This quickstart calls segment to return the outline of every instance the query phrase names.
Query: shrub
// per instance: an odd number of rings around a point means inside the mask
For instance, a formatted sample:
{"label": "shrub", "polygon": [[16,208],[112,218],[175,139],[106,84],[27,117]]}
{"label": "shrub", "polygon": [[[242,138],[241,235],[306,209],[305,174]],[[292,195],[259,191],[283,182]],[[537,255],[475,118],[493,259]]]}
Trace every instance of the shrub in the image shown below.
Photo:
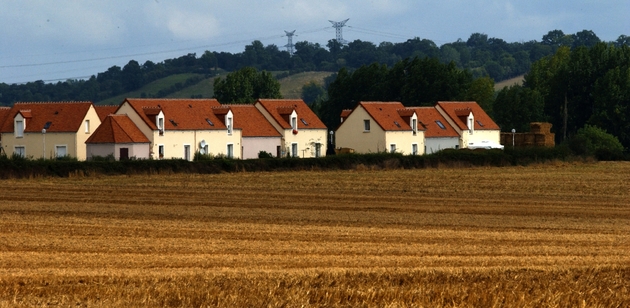
{"label": "shrub", "polygon": [[270,153],[265,151],[260,151],[258,154],[258,158],[271,158],[274,156]]}
{"label": "shrub", "polygon": [[623,155],[623,146],[616,137],[606,132],[605,130],[595,126],[587,125],[578,130],[577,134],[569,140],[569,147],[575,154],[580,155],[595,156],[599,159],[605,160],[620,159]]}

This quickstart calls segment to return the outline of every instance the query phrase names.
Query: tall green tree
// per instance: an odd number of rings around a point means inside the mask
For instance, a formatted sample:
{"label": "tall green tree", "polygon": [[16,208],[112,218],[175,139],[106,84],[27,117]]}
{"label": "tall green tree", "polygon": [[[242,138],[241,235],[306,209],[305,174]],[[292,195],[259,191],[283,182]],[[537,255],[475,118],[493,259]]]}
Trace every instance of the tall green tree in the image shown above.
{"label": "tall green tree", "polygon": [[544,110],[544,100],[542,96],[539,92],[520,85],[512,85],[514,86],[504,88],[498,93],[493,106],[493,112],[494,120],[501,128],[503,132],[508,132],[514,129],[519,132],[524,132],[529,130],[529,123],[534,122],[545,121]]}
{"label": "tall green tree", "polygon": [[256,69],[252,67],[245,67],[235,72],[228,74],[225,79],[218,77],[214,82],[214,97],[222,103],[253,103],[260,98],[282,98],[280,91],[280,84],[269,72],[263,71],[260,72]]}

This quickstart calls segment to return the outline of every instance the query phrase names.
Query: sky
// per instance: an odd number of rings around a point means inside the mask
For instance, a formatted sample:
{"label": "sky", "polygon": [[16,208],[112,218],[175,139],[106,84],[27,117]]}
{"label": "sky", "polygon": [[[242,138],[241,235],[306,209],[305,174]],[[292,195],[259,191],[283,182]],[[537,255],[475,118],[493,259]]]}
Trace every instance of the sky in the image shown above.
{"label": "sky", "polygon": [[602,41],[615,41],[621,34],[630,35],[630,23],[627,18],[630,8],[630,1],[626,0],[421,0],[141,0],[19,0],[0,0],[0,83],[21,83],[38,80],[49,82],[88,78],[115,65],[122,67],[131,60],[159,62],[195,52],[199,58],[205,50],[238,53],[254,40],[260,40],[265,46],[273,44],[281,48],[288,43],[285,31],[296,31],[292,42],[305,41],[326,46],[328,40],[335,38],[335,30],[329,20],[338,21],[349,19],[342,29],[346,41],[363,40],[378,44],[382,42],[402,42],[415,37],[432,40],[439,46],[460,39],[467,40],[472,33],[482,33],[511,42],[541,41],[543,36],[552,30],[562,30],[566,35],[591,29]]}

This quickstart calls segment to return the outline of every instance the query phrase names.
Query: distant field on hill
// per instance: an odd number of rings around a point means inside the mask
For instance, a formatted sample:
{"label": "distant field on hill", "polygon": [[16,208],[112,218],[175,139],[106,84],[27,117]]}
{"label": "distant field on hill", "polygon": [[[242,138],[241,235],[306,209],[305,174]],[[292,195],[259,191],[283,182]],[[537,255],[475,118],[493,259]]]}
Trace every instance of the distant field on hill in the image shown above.
{"label": "distant field on hill", "polygon": [[495,91],[499,91],[503,89],[504,87],[508,87],[517,84],[522,85],[524,81],[524,75],[522,75],[513,78],[501,81],[502,82],[495,83],[495,88],[494,86]]}
{"label": "distant field on hill", "polygon": [[607,162],[603,163],[560,163],[525,167],[400,170],[370,170],[366,168],[344,171],[248,172],[210,175],[169,174],[2,180],[0,190],[0,307],[62,306],[193,307],[217,306],[228,307],[324,307],[630,307],[630,180],[630,162]]}
{"label": "distant field on hill", "polygon": [[321,85],[325,84],[324,83],[324,79],[329,76],[335,73],[332,72],[304,72],[296,74],[280,79],[279,81],[281,85],[281,93],[284,98],[291,99],[300,99],[302,92],[302,87],[307,84],[313,81]]}
{"label": "distant field on hill", "polygon": [[95,103],[98,105],[117,105],[121,104],[124,99],[129,97],[132,98],[140,98],[142,93],[151,94],[151,93],[156,94],[163,89],[167,89],[173,85],[177,83],[183,83],[189,78],[197,76],[204,76],[200,74],[185,73],[187,74],[178,74],[159,79],[148,84],[135,91],[123,93],[123,94]]}

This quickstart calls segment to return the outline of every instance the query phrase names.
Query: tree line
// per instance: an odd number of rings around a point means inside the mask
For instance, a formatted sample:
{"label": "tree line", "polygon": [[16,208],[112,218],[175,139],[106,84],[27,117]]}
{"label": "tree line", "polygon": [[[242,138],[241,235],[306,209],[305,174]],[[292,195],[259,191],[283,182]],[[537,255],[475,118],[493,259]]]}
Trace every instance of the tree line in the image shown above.
{"label": "tree line", "polygon": [[[461,40],[439,46],[429,39],[414,38],[400,43],[383,42],[377,45],[371,42],[356,40],[346,45],[341,44],[335,40],[329,40],[325,47],[317,43],[302,41],[295,44],[293,55],[273,44],[265,46],[259,41],[255,41],[245,47],[242,53],[215,52],[207,51],[198,56],[194,53],[156,63],[147,60],[143,65],[132,59],[124,67],[114,66],[85,80],[70,80],[48,83],[40,80],[23,84],[12,84],[0,83],[0,105],[10,105],[17,101],[49,101],[72,100],[100,101],[126,92],[135,90],[153,81],[173,74],[184,73],[199,73],[211,76],[222,70],[230,72],[250,66],[259,70],[300,72],[317,70],[335,72],[342,68],[353,70],[372,63],[380,63],[390,67],[407,58],[434,58],[443,63],[452,63],[458,68],[468,70],[474,78],[487,76],[497,81],[520,75],[528,71],[532,63],[544,57],[555,53],[558,48],[565,47],[591,46],[602,41],[591,31],[586,30],[573,34],[565,34],[560,30],[553,30],[543,36],[540,42],[536,41],[508,43],[498,38],[489,38],[486,34],[474,33],[465,41]],[[630,38],[622,34],[616,41],[608,43],[620,46],[630,44]]]}

